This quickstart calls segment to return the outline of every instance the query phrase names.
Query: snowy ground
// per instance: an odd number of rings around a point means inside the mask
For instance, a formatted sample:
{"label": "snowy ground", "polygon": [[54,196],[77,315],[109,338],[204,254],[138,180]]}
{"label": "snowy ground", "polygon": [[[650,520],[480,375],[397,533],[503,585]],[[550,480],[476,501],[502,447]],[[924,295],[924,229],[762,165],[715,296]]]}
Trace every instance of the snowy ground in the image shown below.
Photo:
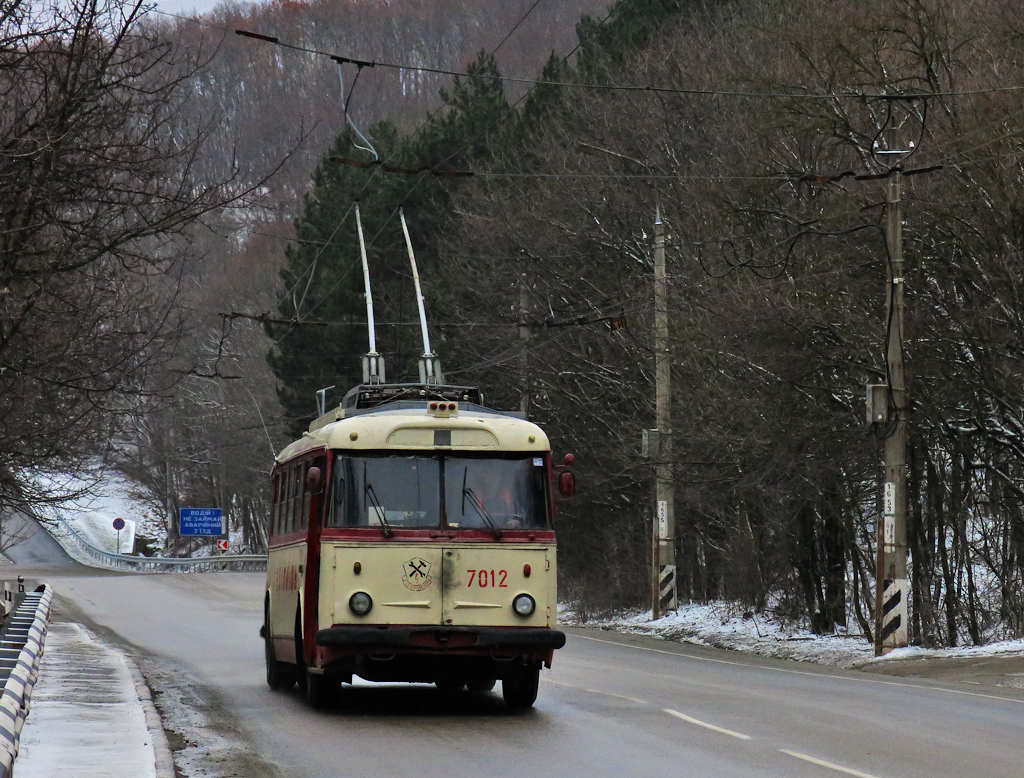
{"label": "snowy ground", "polygon": [[[39,474],[35,478],[51,494],[65,499],[39,507],[36,512],[42,520],[61,518],[73,526],[92,545],[101,550],[113,553],[117,552],[118,538],[121,542],[120,553],[132,553],[132,539],[137,536],[155,540],[161,550],[167,533],[163,518],[153,499],[144,490],[128,481],[119,471],[108,469],[92,482],[68,475]],[[121,518],[127,525],[120,533],[112,526],[116,518]],[[59,533],[50,525],[51,532],[60,541]]]}
{"label": "snowy ground", "polygon": [[569,625],[646,635],[667,640],[755,653],[760,655],[846,668],[851,668],[868,663],[917,658],[968,657],[1003,655],[1024,655],[1024,640],[1006,641],[983,646],[948,649],[927,649],[912,647],[893,651],[881,658],[875,658],[872,644],[862,635],[840,635],[818,636],[799,626],[787,626],[749,612],[733,604],[720,602],[705,605],[691,604],[682,606],[674,613],[652,622],[650,611],[582,622],[569,610],[562,610],[559,615],[560,622]]}
{"label": "snowy ground", "polygon": [[51,624],[45,642],[46,650],[32,697],[32,707],[21,735],[21,747],[16,764],[17,778],[50,778],[68,770],[72,764],[75,778],[156,778],[157,748],[146,718],[146,711],[128,661],[122,652],[104,644],[80,624]]}

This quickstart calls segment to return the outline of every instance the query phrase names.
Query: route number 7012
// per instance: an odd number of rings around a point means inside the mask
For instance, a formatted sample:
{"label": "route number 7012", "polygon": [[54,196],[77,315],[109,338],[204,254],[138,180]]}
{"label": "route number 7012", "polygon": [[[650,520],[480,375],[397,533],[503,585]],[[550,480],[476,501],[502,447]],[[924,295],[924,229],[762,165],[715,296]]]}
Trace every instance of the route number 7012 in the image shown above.
{"label": "route number 7012", "polygon": [[475,579],[478,588],[487,588],[492,587],[503,588],[507,588],[507,570],[501,570],[497,571],[493,570],[466,570],[470,577],[467,589],[472,587]]}

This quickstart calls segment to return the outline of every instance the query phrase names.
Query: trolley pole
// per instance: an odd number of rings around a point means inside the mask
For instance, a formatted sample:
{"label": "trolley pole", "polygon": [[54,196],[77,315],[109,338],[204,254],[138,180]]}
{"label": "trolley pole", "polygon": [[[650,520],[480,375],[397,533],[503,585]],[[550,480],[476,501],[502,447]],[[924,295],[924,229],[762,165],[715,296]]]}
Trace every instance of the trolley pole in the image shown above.
{"label": "trolley pole", "polygon": [[653,523],[652,562],[653,593],[652,616],[655,620],[665,613],[677,609],[677,586],[674,541],[675,530],[674,511],[673,451],[671,417],[671,386],[667,283],[665,263],[665,231],[658,208],[654,229],[655,363],[656,371],[656,415],[658,444],[656,455],[656,511]]}
{"label": "trolley pole", "polygon": [[878,529],[877,547],[875,655],[879,656],[908,644],[908,619],[907,602],[909,595],[907,564],[907,537],[906,450],[908,435],[908,409],[904,370],[904,283],[902,237],[902,170],[897,166],[889,177],[886,201],[888,263],[886,312],[888,392],[888,433],[884,445],[883,516]]}

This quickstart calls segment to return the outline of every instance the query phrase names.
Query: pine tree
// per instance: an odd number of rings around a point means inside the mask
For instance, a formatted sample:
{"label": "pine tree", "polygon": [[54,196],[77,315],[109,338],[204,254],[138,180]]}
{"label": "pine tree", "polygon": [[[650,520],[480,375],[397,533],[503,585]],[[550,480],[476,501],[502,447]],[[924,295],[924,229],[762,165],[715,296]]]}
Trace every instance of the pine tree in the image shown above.
{"label": "pine tree", "polygon": [[[465,170],[486,161],[510,111],[494,57],[482,51],[468,67],[469,79],[456,78],[451,91],[440,91],[447,107],[413,135],[401,138],[392,124],[384,121],[371,128],[369,137],[386,166],[354,167],[345,160],[366,160],[366,153],[356,148],[352,132],[342,133],[314,172],[314,191],[305,197],[303,215],[295,220],[296,242],[285,251],[288,261],[281,274],[284,287],[277,317],[294,323],[268,325],[267,332],[276,341],[267,359],[280,381],[279,394],[294,433],[299,435],[315,412],[315,391],[333,386],[325,398],[330,408],[361,378],[361,355],[367,352],[366,322],[358,240],[352,206],[359,200],[370,271],[377,325],[378,352],[385,355],[388,381],[412,380],[417,373],[415,357],[422,351],[416,326],[416,313],[404,240],[397,218],[398,207],[403,207],[414,235],[418,262],[426,270],[436,261],[436,243],[449,216],[450,189],[461,179],[445,177],[445,173]],[[421,171],[413,175],[394,172],[396,168]]]}

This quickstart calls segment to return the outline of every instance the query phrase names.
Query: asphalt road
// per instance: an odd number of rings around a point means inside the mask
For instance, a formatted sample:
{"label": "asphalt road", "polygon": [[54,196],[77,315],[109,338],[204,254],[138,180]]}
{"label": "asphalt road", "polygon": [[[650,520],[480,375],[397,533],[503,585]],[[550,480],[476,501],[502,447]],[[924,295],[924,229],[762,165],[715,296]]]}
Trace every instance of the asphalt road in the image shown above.
{"label": "asphalt road", "polygon": [[48,571],[44,565],[32,571],[53,583],[61,613],[91,624],[102,634],[129,642],[151,660],[143,668],[174,667],[172,674],[209,691],[224,715],[217,722],[246,743],[255,761],[236,775],[339,776],[580,776],[681,776],[823,778],[846,775],[870,778],[1013,777],[1024,776],[1024,693],[842,671],[590,630],[569,630],[568,646],[556,653],[554,670],[545,672],[536,709],[524,715],[508,715],[498,693],[445,695],[429,686],[360,686],[349,689],[339,707],[326,713],[309,710],[298,693],[273,693],[265,686],[260,638],[262,574],[102,575],[65,565]]}

